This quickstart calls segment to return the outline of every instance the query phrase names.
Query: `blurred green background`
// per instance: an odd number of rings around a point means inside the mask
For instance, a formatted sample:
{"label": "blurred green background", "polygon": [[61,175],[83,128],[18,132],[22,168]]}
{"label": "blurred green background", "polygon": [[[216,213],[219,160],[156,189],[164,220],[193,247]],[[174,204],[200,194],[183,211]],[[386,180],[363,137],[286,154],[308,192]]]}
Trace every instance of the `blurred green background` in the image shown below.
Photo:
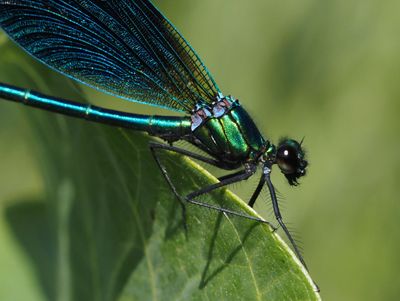
{"label": "blurred green background", "polygon": [[[272,179],[283,197],[283,215],[299,235],[312,276],[319,285],[323,300],[397,300],[400,290],[398,273],[400,248],[400,206],[396,182],[400,176],[399,142],[400,52],[400,2],[392,0],[348,1],[327,1],[307,0],[267,1],[205,0],[199,1],[170,0],[155,2],[188,40],[203,60],[224,93],[231,94],[240,99],[267,137],[275,141],[285,134],[300,139],[304,136],[310,163],[309,173],[298,188],[290,188],[276,169]],[[25,119],[30,111],[14,104],[3,102],[0,107],[0,208],[2,212],[11,202],[40,196],[43,190],[43,181],[39,172],[37,158],[31,154],[29,124]],[[0,222],[0,300],[40,300],[44,297],[39,287],[29,260],[12,235],[4,218]],[[250,182],[234,189],[246,198],[255,184]],[[256,209],[271,220],[270,210],[258,203]],[[130,104],[130,110],[138,112],[149,111],[141,105]],[[100,94],[88,91],[97,101]],[[6,43],[5,35],[0,35],[0,43]],[[113,101],[106,97],[108,107]]]}

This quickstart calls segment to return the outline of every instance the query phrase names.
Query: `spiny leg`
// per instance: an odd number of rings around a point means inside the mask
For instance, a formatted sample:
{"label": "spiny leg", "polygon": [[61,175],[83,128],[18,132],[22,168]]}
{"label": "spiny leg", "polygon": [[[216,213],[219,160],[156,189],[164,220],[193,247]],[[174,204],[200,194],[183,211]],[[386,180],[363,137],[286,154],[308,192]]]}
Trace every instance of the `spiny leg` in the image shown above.
{"label": "spiny leg", "polygon": [[187,233],[186,212],[185,202],[183,201],[181,197],[177,191],[175,186],[172,182],[164,166],[161,162],[156,152],[156,150],[169,150],[170,148],[174,148],[172,145],[170,146],[158,143],[150,142],[149,147],[151,151],[153,157],[162,173],[163,176],[167,182],[170,188],[178,200],[181,206],[182,214],[183,225],[186,233]]}
{"label": "spiny leg", "polygon": [[153,142],[149,142],[149,146],[152,152],[154,153],[154,151],[158,149],[161,150],[170,151],[187,156],[192,158],[214,166],[220,168],[224,169],[219,161],[215,159],[211,158],[186,150],[182,148],[176,147],[172,145],[169,145],[161,143]]}
{"label": "spiny leg", "polygon": [[273,225],[262,219],[238,212],[220,207],[197,201],[192,198],[209,192],[215,189],[237,182],[247,179],[255,173],[255,169],[249,169],[237,172],[223,177],[222,182],[210,185],[188,195],[184,197],[179,194],[168,173],[165,167],[161,162],[157,152],[159,150],[170,151],[187,156],[200,161],[207,163],[216,167],[224,169],[222,164],[217,160],[210,158],[170,145],[152,142],[150,142],[150,149],[155,160],[163,175],[174,194],[178,199],[181,204],[185,229],[186,227],[186,215],[185,202],[187,202],[221,212],[268,224],[274,229]]}
{"label": "spiny leg", "polygon": [[[297,257],[308,272],[308,268],[295,241],[291,235],[288,229],[283,221],[279,208],[278,202],[275,189],[270,178],[270,174],[271,170],[269,166],[264,166],[264,169],[258,185],[251,198],[248,204],[249,206],[253,207],[253,206],[261,191],[266,182],[269,189],[273,206],[274,214],[279,224],[282,228],[289,240],[292,246]],[[315,287],[317,292],[320,292],[318,285],[314,282]],[[275,232],[278,229],[272,226]]]}
{"label": "spiny leg", "polygon": [[[266,181],[264,177],[264,175],[262,175],[259,182],[250,199],[248,203],[249,206],[253,208],[253,207],[255,203],[258,198],[258,197],[264,186]],[[271,224],[270,225],[275,233],[278,228]]]}
{"label": "spiny leg", "polygon": [[263,219],[257,218],[238,212],[220,207],[197,201],[193,199],[201,195],[206,194],[216,189],[221,188],[230,184],[236,183],[247,179],[253,175],[256,169],[254,165],[250,169],[246,169],[241,171],[224,176],[224,179],[219,182],[215,184],[212,184],[196,191],[186,195],[185,200],[190,203],[205,207],[210,209],[214,209],[223,212],[237,216],[242,217],[253,220],[268,224],[275,232],[276,228],[273,225]]}
{"label": "spiny leg", "polygon": [[[279,224],[282,228],[290,242],[298,259],[299,259],[301,263],[308,272],[308,268],[295,241],[292,237],[288,229],[283,221],[282,217],[279,210],[278,201],[276,197],[275,190],[270,178],[270,170],[267,166],[267,168],[264,172],[265,178],[265,180],[270,191],[274,212],[276,218]],[[315,287],[315,291],[318,292],[320,291],[318,284],[313,281],[313,283]]]}
{"label": "spiny leg", "polygon": [[249,206],[253,208],[254,205],[265,183],[264,175],[262,175],[258,184],[250,199],[248,203]]}
{"label": "spiny leg", "polygon": [[164,177],[174,194],[177,198],[181,205],[182,213],[183,224],[186,232],[187,231],[186,216],[186,209],[185,204],[186,200],[179,194],[168,173],[164,165],[162,164],[160,159],[157,154],[157,150],[171,151],[177,153],[187,156],[200,161],[217,167],[221,167],[218,161],[214,159],[210,158],[191,152],[181,148],[170,145],[162,144],[163,143],[150,142],[149,145],[150,149],[155,160]]}
{"label": "spiny leg", "polygon": [[281,227],[285,233],[291,244],[296,255],[306,270],[308,271],[308,268],[295,241],[292,237],[288,229],[283,221],[279,208],[278,201],[276,195],[275,189],[271,181],[270,176],[270,170],[268,167],[264,167],[264,176],[265,182],[266,182],[270,192],[273,208],[276,219]]}
{"label": "spiny leg", "polygon": [[254,174],[255,170],[255,167],[250,167],[252,168],[247,168],[231,174],[229,174],[220,179],[219,183],[212,184],[203,188],[200,189],[187,195],[186,196],[187,199],[191,200],[201,195],[208,193],[213,190],[220,188],[227,185],[242,181],[247,179]]}

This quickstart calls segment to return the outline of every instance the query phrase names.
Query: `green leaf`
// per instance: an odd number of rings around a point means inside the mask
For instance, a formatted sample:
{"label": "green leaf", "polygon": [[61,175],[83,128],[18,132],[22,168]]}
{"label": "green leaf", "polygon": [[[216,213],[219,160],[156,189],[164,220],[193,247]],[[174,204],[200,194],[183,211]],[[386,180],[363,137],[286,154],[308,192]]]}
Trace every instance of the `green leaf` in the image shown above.
{"label": "green leaf", "polygon": [[[33,261],[38,278],[49,300],[306,300],[319,300],[319,295],[314,292],[312,282],[293,254],[278,236],[266,225],[241,218],[229,216],[197,206],[187,205],[187,234],[182,225],[181,208],[159,171],[148,149],[149,135],[96,124],[24,107],[32,129],[32,149],[38,159],[46,189],[43,202],[27,202],[12,206],[7,210],[7,217],[15,234]],[[71,82],[38,64],[7,43],[1,46],[1,80],[45,93],[82,101],[82,94]],[[163,161],[182,194],[216,182],[214,177],[192,161],[173,154],[165,154]],[[201,199],[206,202],[257,216],[245,203],[227,190],[220,190]]]}

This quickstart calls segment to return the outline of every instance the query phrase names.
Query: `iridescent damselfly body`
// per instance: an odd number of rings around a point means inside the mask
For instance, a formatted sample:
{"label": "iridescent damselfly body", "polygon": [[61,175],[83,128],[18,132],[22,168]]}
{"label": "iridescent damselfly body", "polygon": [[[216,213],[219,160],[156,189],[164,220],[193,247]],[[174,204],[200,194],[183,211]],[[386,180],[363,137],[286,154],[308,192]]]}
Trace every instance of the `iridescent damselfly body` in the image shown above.
{"label": "iridescent damselfly body", "polygon": [[[290,185],[298,185],[298,179],[306,174],[307,162],[300,143],[292,139],[284,139],[276,146],[262,136],[252,119],[238,100],[222,93],[206,68],[192,48],[169,21],[147,0],[100,1],[92,0],[81,1],[67,0],[0,0],[0,25],[7,35],[26,51],[44,64],[73,79],[104,92],[127,100],[156,106],[183,113],[181,117],[141,115],[112,110],[59,98],[1,83],[0,98],[46,110],[96,122],[144,132],[161,139],[167,143],[150,142],[149,148],[168,184],[181,204],[185,217],[185,204],[190,203],[265,223],[265,220],[198,201],[198,197],[216,189],[250,178],[260,166],[262,171],[258,184],[248,203],[252,208],[264,186],[268,186],[276,219],[288,238],[297,256],[306,269],[306,264],[295,242],[282,219],[275,190],[270,177],[272,166],[277,164]],[[179,195],[159,157],[161,151],[174,152],[231,172],[217,183],[185,195]],[[190,143],[207,154],[206,156],[177,147],[174,143],[181,140]]]}

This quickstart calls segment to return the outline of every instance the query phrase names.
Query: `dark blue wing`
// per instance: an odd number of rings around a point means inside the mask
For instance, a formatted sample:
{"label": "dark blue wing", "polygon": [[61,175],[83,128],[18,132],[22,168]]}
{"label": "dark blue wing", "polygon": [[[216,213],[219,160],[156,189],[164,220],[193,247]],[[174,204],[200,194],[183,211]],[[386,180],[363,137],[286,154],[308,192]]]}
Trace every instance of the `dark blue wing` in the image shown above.
{"label": "dark blue wing", "polygon": [[209,73],[194,51],[168,20],[147,0],[0,0],[0,25],[10,37],[36,58],[58,71],[99,90],[133,101],[141,102],[180,111],[190,112],[196,102],[212,102],[219,90]]}

